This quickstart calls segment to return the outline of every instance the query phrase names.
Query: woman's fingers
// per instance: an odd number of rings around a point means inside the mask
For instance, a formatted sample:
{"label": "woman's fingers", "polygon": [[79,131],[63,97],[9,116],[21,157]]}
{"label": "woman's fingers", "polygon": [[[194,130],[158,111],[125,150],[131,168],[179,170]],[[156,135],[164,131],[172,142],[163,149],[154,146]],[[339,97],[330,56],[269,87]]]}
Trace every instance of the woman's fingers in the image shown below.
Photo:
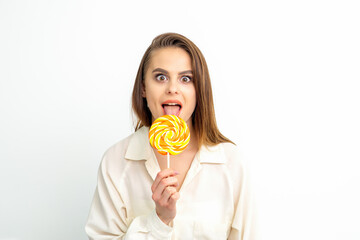
{"label": "woman's fingers", "polygon": [[169,199],[169,204],[171,207],[175,207],[176,202],[180,197],[180,196],[179,192],[174,191],[176,192],[172,194]]}
{"label": "woman's fingers", "polygon": [[166,189],[164,190],[162,195],[161,196],[160,200],[157,202],[159,203],[161,207],[170,207],[171,203],[168,201],[171,199],[172,195],[174,195],[176,192],[176,188],[172,187],[166,187]]}
{"label": "woman's fingers", "polygon": [[153,193],[152,197],[156,205],[156,210],[157,214],[162,221],[167,225],[176,215],[176,202],[179,198],[179,194],[175,188],[179,185],[178,180],[175,176],[179,174],[171,169],[165,169],[157,174],[151,189]]}
{"label": "woman's fingers", "polygon": [[[168,177],[162,179],[154,190],[153,193],[153,198],[155,201],[161,199],[163,194],[165,194],[165,191],[169,189],[168,188],[172,187],[176,187],[179,185],[176,177]],[[175,190],[176,192],[176,189]]]}
{"label": "woman's fingers", "polygon": [[179,173],[171,169],[166,169],[164,170],[159,172],[156,177],[153,184],[152,185],[151,189],[154,194],[155,189],[158,187],[158,186],[160,182],[164,179],[169,177],[178,175]]}

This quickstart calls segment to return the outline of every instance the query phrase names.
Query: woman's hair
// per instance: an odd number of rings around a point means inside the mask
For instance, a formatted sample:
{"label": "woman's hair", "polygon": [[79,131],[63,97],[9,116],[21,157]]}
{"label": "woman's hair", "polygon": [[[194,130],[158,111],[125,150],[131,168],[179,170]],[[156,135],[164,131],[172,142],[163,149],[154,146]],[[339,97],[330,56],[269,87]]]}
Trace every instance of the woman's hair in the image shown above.
{"label": "woman's hair", "polygon": [[221,134],[216,123],[212,92],[209,73],[205,59],[198,47],[191,41],[182,35],[174,33],[165,33],[156,37],[152,42],[146,51],[140,63],[134,85],[132,97],[132,107],[138,119],[137,123],[135,127],[135,131],[144,126],[150,127],[152,123],[152,115],[147,105],[146,98],[143,98],[142,93],[142,89],[144,86],[144,79],[151,56],[152,52],[158,49],[169,47],[178,47],[184,50],[190,55],[194,82],[196,94],[196,106],[191,118],[194,130],[198,137],[199,145],[215,145],[224,142],[234,143]]}

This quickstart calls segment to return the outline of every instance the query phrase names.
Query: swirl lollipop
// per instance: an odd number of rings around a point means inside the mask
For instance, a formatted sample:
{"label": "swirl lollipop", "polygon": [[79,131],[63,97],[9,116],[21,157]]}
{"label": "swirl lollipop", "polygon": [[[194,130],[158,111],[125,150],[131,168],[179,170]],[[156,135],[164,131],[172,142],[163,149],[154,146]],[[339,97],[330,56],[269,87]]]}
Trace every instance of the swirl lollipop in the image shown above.
{"label": "swirl lollipop", "polygon": [[182,152],[186,148],[189,143],[190,139],[190,131],[185,121],[182,119],[174,115],[164,115],[164,116],[157,118],[153,123],[150,129],[149,134],[149,140],[151,145],[156,148],[159,153],[163,155],[167,155],[167,163],[169,169],[170,163],[169,155],[176,155]]}

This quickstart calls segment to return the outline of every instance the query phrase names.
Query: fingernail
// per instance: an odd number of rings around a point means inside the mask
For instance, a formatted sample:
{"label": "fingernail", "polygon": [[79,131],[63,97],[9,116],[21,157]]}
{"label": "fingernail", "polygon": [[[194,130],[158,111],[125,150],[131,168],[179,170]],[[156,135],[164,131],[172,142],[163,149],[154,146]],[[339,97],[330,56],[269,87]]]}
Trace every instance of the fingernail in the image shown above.
{"label": "fingernail", "polygon": [[177,171],[175,171],[173,172],[177,175],[181,174]]}

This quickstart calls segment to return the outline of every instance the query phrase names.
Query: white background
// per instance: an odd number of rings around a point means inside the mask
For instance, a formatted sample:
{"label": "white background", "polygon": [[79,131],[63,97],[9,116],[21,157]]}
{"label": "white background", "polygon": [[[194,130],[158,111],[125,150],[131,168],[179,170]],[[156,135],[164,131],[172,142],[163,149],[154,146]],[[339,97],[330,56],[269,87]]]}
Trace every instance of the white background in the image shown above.
{"label": "white background", "polygon": [[242,147],[246,158],[250,163],[259,206],[259,212],[264,239],[289,240],[304,239],[351,240],[360,239],[360,176],[359,172],[360,150],[360,10],[358,1],[343,0],[327,1],[313,0],[291,1],[282,0],[266,1],[161,1],[90,1],[0,0],[0,240],[59,240],[86,239],[84,228],[96,182],[97,169],[104,151],[117,141],[131,134],[133,130],[130,108],[130,96],[138,65],[145,50],[155,36],[164,32],[179,32],[196,43],[206,57],[212,79],[218,125],[223,133]]}

